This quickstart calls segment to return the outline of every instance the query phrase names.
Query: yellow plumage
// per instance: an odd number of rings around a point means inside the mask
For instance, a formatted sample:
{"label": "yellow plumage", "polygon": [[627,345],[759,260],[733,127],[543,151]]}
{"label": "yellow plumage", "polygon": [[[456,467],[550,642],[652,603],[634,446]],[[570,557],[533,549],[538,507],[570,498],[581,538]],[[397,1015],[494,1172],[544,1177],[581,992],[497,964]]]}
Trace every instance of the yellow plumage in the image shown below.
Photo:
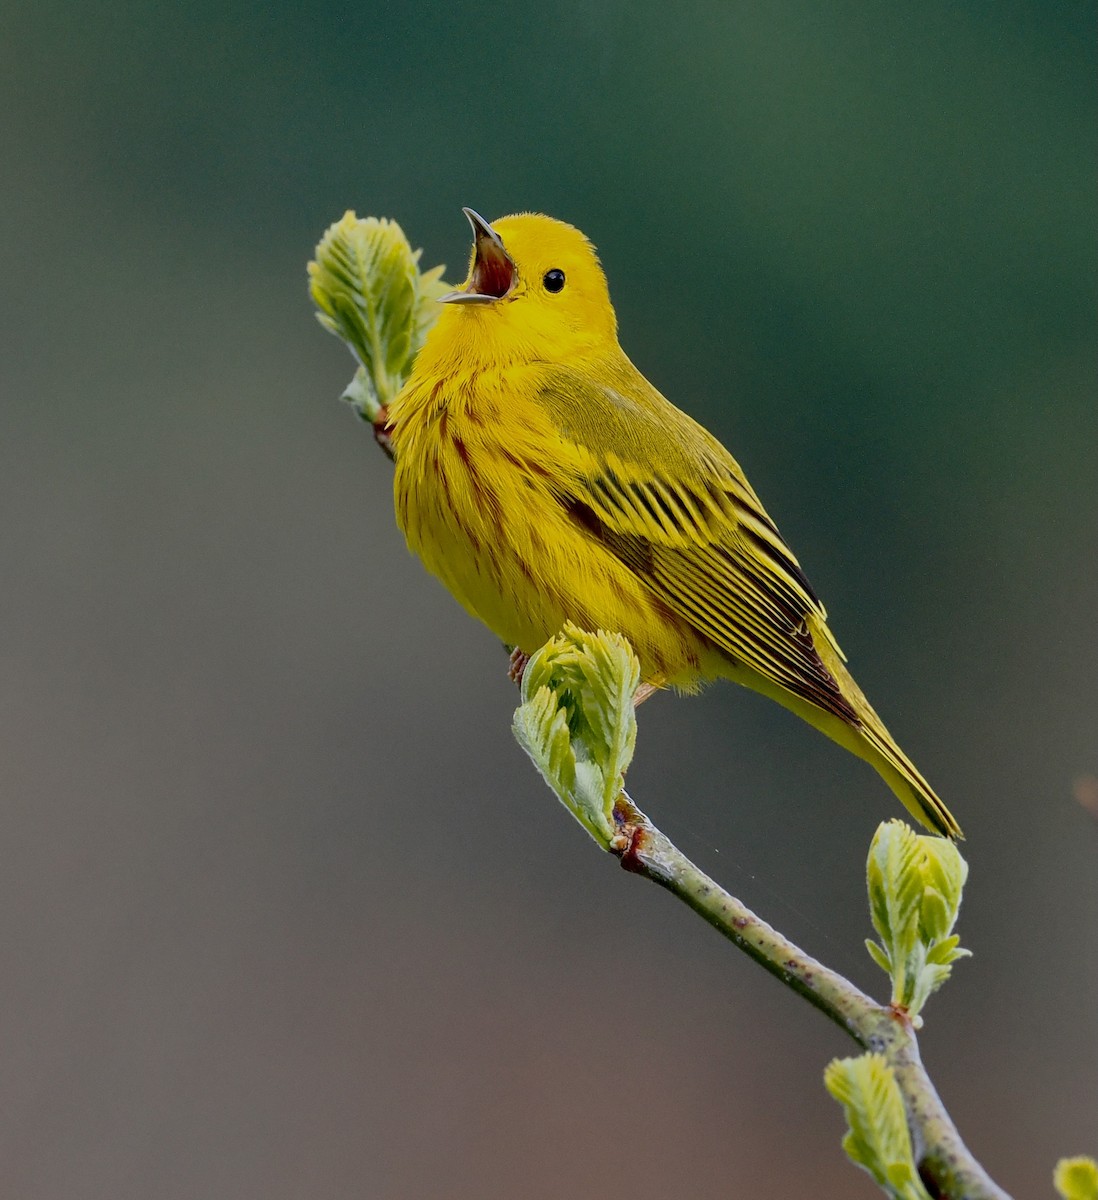
{"label": "yellow plumage", "polygon": [[395,458],[395,512],[410,547],[468,609],[507,643],[531,654],[570,620],[583,627],[619,630],[634,644],[646,683],[692,689],[716,676],[732,679],[777,700],[874,767],[918,820],[946,836],[961,836],[956,821],[889,734],[848,672],[819,600],[734,459],[710,433],[667,401],[636,369],[620,348],[605,278],[590,242],[574,227],[536,213],[507,217],[490,226],[470,211],[476,239],[468,282],[448,302],[388,415]]}

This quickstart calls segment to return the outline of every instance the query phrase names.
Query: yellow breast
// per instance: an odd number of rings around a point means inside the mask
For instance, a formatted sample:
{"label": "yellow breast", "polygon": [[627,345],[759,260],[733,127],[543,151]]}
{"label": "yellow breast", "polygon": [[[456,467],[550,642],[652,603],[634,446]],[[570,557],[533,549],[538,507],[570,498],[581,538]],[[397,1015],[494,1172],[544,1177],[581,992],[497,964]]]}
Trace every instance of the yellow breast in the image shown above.
{"label": "yellow breast", "polygon": [[569,448],[531,397],[527,367],[501,371],[457,372],[443,379],[413,379],[392,407],[392,440],[396,458],[394,486],[396,516],[410,548],[467,609],[506,643],[531,654],[570,620],[586,628],[622,631],[636,647],[646,680],[688,685],[697,678],[705,648],[686,624],[674,617],[633,572],[588,535],[562,498],[567,491]]}

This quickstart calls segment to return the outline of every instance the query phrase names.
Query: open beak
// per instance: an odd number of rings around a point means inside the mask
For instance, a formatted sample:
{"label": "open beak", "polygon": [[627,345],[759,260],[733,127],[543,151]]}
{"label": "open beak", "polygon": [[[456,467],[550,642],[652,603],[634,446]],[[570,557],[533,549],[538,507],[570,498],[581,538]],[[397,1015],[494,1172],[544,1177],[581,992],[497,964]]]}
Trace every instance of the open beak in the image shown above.
{"label": "open beak", "polygon": [[466,207],[462,209],[473,228],[475,256],[469,278],[464,288],[450,292],[439,298],[440,302],[466,304],[491,303],[503,298],[511,291],[517,279],[517,269],[496,231],[474,210]]}

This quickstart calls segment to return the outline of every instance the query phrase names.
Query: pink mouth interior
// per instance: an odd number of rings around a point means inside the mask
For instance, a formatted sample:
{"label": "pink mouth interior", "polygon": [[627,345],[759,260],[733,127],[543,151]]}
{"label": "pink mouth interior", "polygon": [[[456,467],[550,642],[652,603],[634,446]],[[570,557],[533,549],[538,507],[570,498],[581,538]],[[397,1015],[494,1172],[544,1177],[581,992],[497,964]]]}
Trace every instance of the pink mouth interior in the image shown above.
{"label": "pink mouth interior", "polygon": [[477,253],[469,291],[500,299],[509,291],[514,281],[515,271],[512,261],[503,249],[488,238],[480,238],[477,244]]}

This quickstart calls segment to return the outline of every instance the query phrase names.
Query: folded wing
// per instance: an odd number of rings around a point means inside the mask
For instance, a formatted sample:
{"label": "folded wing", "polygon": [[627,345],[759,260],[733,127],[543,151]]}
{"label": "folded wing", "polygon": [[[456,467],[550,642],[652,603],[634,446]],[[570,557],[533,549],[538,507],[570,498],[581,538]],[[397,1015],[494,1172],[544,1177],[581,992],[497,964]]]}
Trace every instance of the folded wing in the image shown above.
{"label": "folded wing", "polygon": [[[558,498],[574,522],[634,572],[658,598],[725,654],[820,708],[858,727],[860,720],[819,655],[812,633],[830,639],[824,608],[734,459],[707,431],[669,403],[633,369],[607,384],[567,371],[551,374],[541,397],[562,437],[562,471]],[[831,639],[834,656],[842,655]]]}

